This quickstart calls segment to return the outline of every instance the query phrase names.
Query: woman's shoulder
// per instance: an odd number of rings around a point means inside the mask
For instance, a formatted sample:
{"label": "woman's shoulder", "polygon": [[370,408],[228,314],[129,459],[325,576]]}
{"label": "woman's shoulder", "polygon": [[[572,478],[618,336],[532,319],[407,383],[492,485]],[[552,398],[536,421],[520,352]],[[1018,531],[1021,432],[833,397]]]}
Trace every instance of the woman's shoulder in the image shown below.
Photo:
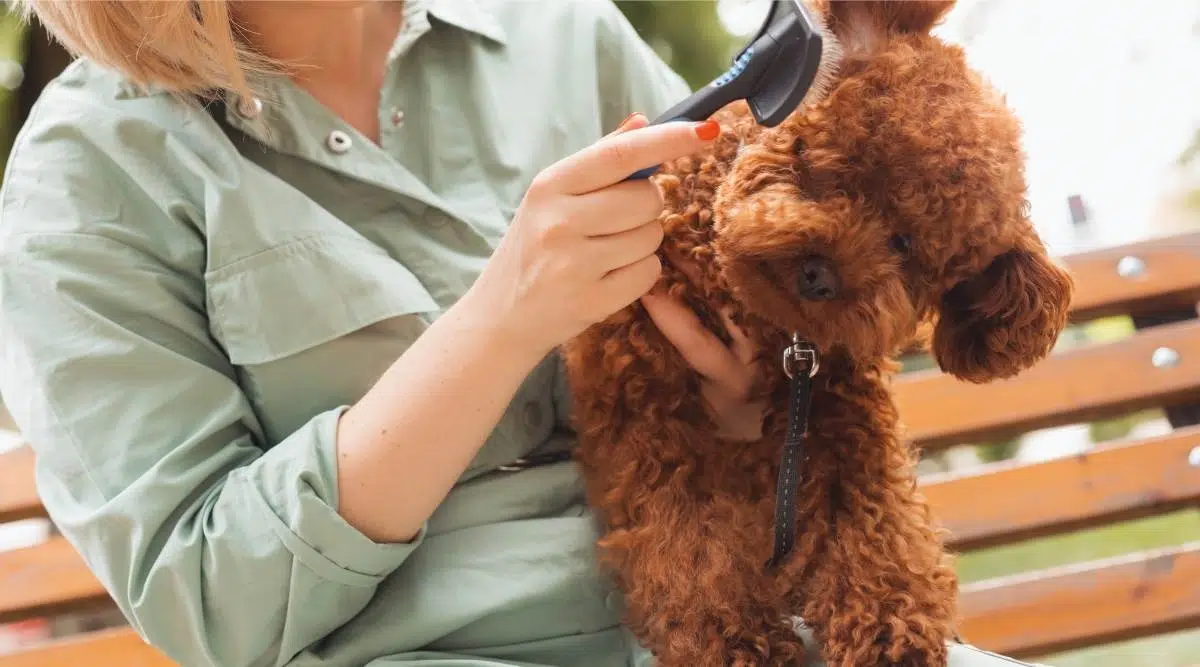
{"label": "woman's shoulder", "polygon": [[34,271],[52,281],[95,271],[117,275],[116,266],[153,265],[161,271],[193,278],[203,275],[206,244],[199,212],[210,180],[236,166],[236,151],[202,107],[189,105],[164,92],[136,90],[115,73],[86,60],[76,60],[44,88],[14,140],[0,187],[0,272]]}
{"label": "woman's shoulder", "polygon": [[45,87],[17,134],[8,157],[0,193],[0,233],[7,241],[17,236],[59,233],[85,234],[100,230],[120,217],[126,231],[138,215],[121,215],[138,206],[161,206],[163,197],[187,192],[195,179],[198,160],[210,162],[234,151],[210,116],[199,105],[190,105],[162,91],[140,91],[118,74],[84,58],[75,61]]}
{"label": "woman's shoulder", "polygon": [[218,139],[222,133],[202,104],[186,102],[159,88],[141,89],[119,73],[85,58],[75,60],[45,86],[24,122],[14,142],[10,162],[22,166],[21,158],[47,148],[71,144],[90,144],[106,158],[120,160],[120,156],[111,152],[136,152],[145,148],[145,135],[153,135],[160,141],[167,136],[189,142]]}

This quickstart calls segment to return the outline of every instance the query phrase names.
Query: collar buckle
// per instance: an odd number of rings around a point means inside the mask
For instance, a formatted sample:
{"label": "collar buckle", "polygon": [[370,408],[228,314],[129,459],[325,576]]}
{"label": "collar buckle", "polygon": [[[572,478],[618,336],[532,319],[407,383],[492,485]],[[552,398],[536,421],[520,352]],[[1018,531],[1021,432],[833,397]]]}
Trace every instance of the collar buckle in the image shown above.
{"label": "collar buckle", "polygon": [[820,356],[816,346],[809,342],[801,339],[798,333],[793,333],[792,344],[785,348],[782,359],[783,371],[790,379],[798,372],[806,372],[810,378],[814,377],[820,369]]}

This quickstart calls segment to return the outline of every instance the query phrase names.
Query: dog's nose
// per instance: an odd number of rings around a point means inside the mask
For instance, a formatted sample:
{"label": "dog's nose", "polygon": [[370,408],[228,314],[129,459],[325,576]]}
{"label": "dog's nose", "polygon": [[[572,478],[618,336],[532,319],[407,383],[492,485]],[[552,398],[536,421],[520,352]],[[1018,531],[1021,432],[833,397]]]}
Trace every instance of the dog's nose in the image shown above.
{"label": "dog's nose", "polygon": [[800,267],[799,285],[801,294],[807,299],[817,301],[823,301],[832,299],[837,296],[840,285],[840,281],[829,260],[819,256],[811,256],[804,259]]}

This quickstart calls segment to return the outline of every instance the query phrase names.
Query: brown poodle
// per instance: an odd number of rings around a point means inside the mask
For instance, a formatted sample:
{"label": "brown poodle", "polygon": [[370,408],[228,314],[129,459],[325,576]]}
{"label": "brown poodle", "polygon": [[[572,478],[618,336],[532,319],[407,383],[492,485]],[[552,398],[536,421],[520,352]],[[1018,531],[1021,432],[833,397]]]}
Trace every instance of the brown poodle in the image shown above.
{"label": "brown poodle", "polygon": [[[1047,255],[1027,216],[1020,125],[995,92],[969,68],[962,51],[929,34],[954,2],[809,0],[824,29],[835,73],[825,88],[776,129],[758,127],[741,103],[719,113],[724,132],[711,153],[665,166],[656,178],[666,197],[663,289],[686,300],[724,341],[723,310],[762,350],[754,395],[770,400],[762,439],[751,443],[722,440],[702,403],[696,374],[637,304],[585,332],[565,349],[589,497],[605,523],[599,554],[624,591],[628,625],[663,666],[798,665],[804,648],[793,627],[798,616],[813,630],[829,667],[943,666],[956,635],[956,577],[930,513],[916,488],[913,453],[903,440],[889,384],[898,352],[927,337],[941,369],[971,383],[1012,376],[1046,356],[1066,323],[1073,282]],[[786,559],[772,568],[776,487],[792,389],[780,360],[796,335],[819,353],[795,507],[795,545]]]}

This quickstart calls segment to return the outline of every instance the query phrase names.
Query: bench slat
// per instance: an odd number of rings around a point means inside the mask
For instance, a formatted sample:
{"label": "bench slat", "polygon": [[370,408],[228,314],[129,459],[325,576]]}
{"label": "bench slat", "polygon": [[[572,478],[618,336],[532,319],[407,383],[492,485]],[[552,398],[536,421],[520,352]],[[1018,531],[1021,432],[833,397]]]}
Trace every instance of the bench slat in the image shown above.
{"label": "bench slat", "polygon": [[[979,385],[968,384],[935,370],[914,372],[896,379],[896,398],[900,414],[907,427],[907,437],[919,445],[930,449],[990,437],[1002,437],[1038,428],[1097,419],[1117,413],[1200,399],[1200,319],[1149,328],[1121,341],[1100,345],[1093,345],[1055,354],[1015,378]],[[1181,356],[1176,367],[1157,368],[1150,363],[1154,352],[1160,345],[1175,349]]]}
{"label": "bench slat", "polygon": [[108,593],[91,573],[70,543],[61,537],[56,537],[34,546],[0,553],[0,624],[43,615],[50,615],[72,610],[87,609],[111,603]]}
{"label": "bench slat", "polygon": [[34,469],[34,458],[32,450],[26,446],[22,446],[0,454],[0,523],[4,523],[44,516],[45,513],[35,488]]}
{"label": "bench slat", "polygon": [[1018,659],[1171,632],[1200,625],[1200,542],[1179,547],[1150,551],[1095,563],[1024,574],[964,585],[960,606],[965,620],[963,632],[966,641]]}
{"label": "bench slat", "polygon": [[965,550],[996,545],[1170,511],[1200,501],[1200,467],[1187,465],[1190,450],[1200,445],[1200,427],[1191,427],[1161,437],[1106,446],[1080,455],[1032,464],[997,464],[975,472],[922,477],[922,490],[940,521],[950,532],[950,542],[955,548]]}
{"label": "bench slat", "polygon": [[[1138,314],[1193,308],[1200,299],[1200,233],[1190,233],[1068,255],[1063,262],[1076,278],[1076,291],[1072,301],[1072,315],[1075,320],[1088,320],[1106,316]],[[1119,262],[1127,256],[1144,262],[1144,269],[1140,275],[1124,278],[1118,271]]]}
{"label": "bench slat", "polygon": [[175,664],[156,650],[146,645],[131,628],[125,627],[88,633],[8,655],[0,655],[0,667],[175,667]]}

